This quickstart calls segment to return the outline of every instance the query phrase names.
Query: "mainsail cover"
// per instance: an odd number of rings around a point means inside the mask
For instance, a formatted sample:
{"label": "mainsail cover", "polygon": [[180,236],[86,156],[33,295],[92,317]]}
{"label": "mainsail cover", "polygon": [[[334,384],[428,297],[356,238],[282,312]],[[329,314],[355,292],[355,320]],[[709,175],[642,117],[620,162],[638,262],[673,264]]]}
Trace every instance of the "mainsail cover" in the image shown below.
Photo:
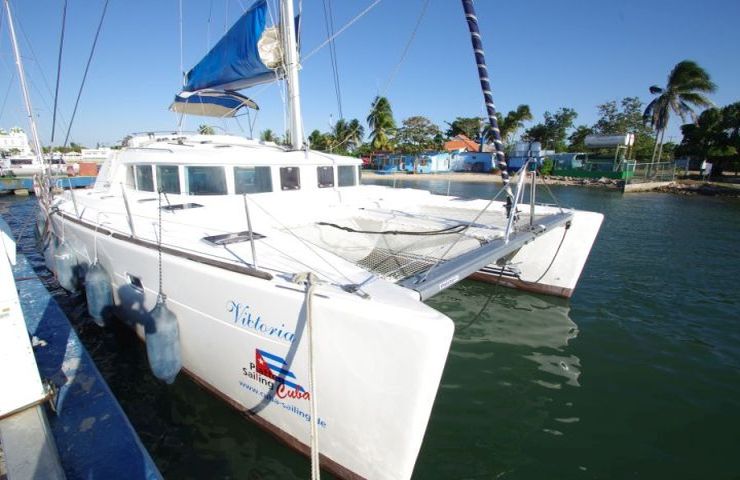
{"label": "mainsail cover", "polygon": [[262,38],[265,31],[267,8],[266,0],[259,0],[252,7],[248,9],[201,61],[186,74],[184,91],[193,92],[205,89],[212,89],[233,91],[276,80],[276,72],[263,63],[258,44]]}

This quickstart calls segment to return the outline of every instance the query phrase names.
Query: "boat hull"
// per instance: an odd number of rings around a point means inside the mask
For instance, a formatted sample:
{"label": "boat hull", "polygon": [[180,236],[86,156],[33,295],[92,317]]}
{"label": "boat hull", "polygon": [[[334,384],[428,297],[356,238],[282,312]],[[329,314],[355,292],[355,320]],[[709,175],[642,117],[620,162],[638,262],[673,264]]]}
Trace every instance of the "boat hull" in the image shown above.
{"label": "boat hull", "polygon": [[[162,257],[163,290],[169,307],[178,319],[183,369],[200,383],[299,451],[308,452],[311,421],[319,425],[319,443],[325,467],[344,478],[410,478],[423,438],[453,334],[453,321],[420,302],[399,305],[364,299],[357,295],[318,288],[313,303],[316,379],[312,387],[309,377],[304,286],[252,276],[199,262],[167,252]],[[156,247],[129,239],[67,216],[53,214],[52,219],[81,264],[91,264],[95,241],[99,262],[110,273],[116,306],[114,313],[135,328],[143,339],[148,313],[155,307],[159,274]],[[309,399],[315,394],[318,404],[318,419],[311,420]],[[270,365],[269,370],[260,365],[263,359]]]}
{"label": "boat hull", "polygon": [[544,234],[534,242],[524,246],[514,255],[503,269],[495,264],[490,264],[472,275],[471,279],[526,291],[566,298],[572,296],[586,262],[603,220],[603,214],[583,211],[574,211],[570,227],[562,226]]}

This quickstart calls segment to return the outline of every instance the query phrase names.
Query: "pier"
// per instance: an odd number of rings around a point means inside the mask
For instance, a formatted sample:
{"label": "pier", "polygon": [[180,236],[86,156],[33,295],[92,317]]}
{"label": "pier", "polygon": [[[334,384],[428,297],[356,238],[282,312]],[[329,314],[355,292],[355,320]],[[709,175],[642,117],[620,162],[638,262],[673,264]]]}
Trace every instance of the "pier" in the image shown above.
{"label": "pier", "polygon": [[[0,319],[3,335],[0,339],[1,356],[4,364],[0,370],[2,389],[0,424],[0,477],[4,475],[10,480],[37,478],[87,479],[92,478],[137,478],[156,479],[163,478],[65,315],[39,279],[28,260],[21,253],[16,256],[8,248],[8,229],[3,229],[3,243],[6,248],[1,251],[4,270],[16,260],[10,276],[6,270],[0,280],[3,290]],[[16,398],[21,386],[31,383],[29,398]],[[25,318],[25,329],[16,324],[21,318]],[[13,279],[19,295],[12,296]],[[32,369],[34,356],[39,373]],[[20,369],[24,374],[22,378],[17,374]],[[15,353],[15,359],[5,358]]]}

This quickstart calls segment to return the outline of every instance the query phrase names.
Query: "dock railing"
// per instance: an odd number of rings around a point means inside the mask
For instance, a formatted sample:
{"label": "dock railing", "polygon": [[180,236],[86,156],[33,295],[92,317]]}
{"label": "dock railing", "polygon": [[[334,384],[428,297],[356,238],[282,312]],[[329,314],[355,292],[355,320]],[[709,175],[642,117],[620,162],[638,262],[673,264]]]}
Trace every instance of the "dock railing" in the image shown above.
{"label": "dock railing", "polygon": [[628,183],[664,182],[669,182],[674,180],[676,167],[674,162],[659,162],[641,163],[631,162],[624,165],[625,171],[632,173],[626,177]]}

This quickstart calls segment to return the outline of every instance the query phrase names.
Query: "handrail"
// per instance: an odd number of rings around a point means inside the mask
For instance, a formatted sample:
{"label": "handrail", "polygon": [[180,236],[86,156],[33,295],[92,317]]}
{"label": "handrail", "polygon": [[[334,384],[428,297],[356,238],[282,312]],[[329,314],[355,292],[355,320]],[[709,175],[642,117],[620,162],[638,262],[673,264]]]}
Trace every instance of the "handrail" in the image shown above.
{"label": "handrail", "polygon": [[517,180],[517,189],[514,195],[514,202],[512,206],[512,214],[508,218],[504,237],[505,243],[508,243],[513,225],[516,218],[517,209],[523,190],[523,186],[525,174],[527,171],[530,160],[527,160],[518,172],[519,177]]}

